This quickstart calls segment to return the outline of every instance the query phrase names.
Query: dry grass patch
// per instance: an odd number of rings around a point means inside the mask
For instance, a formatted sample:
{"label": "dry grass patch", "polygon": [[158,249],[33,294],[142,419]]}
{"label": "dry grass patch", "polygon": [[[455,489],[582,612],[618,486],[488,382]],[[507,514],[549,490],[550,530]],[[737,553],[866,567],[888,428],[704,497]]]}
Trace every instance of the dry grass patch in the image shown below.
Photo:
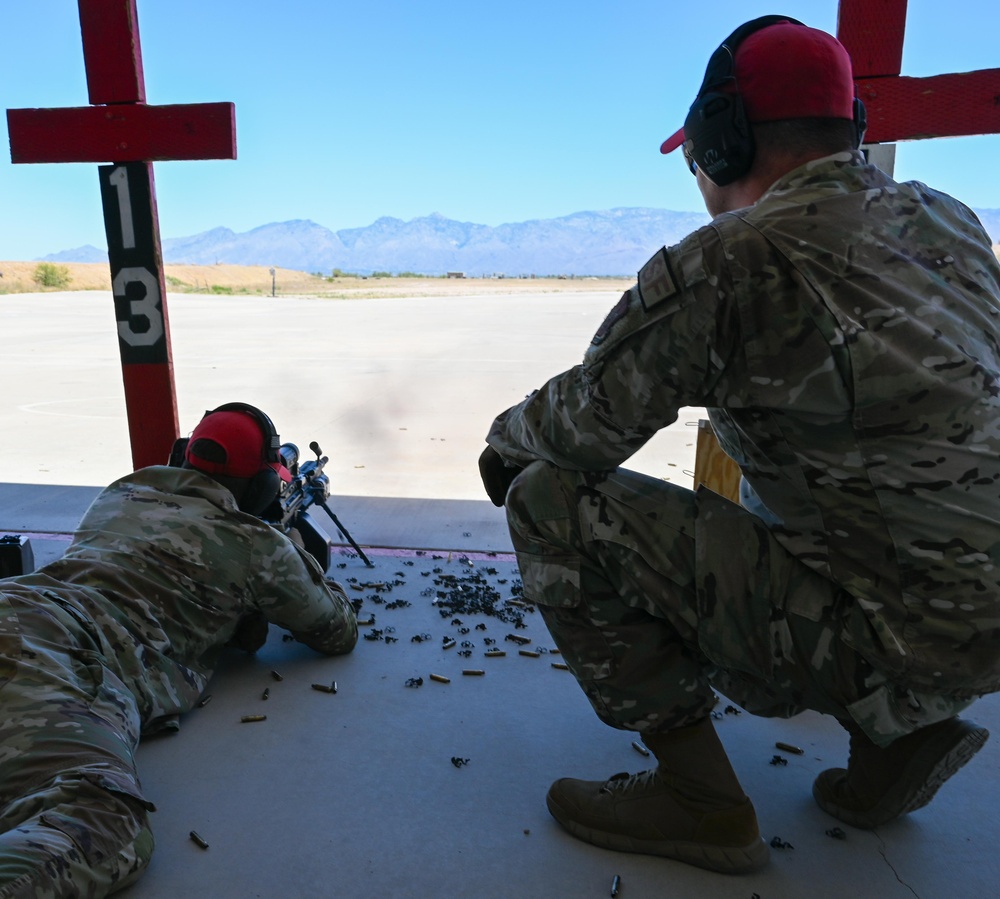
{"label": "dry grass patch", "polygon": [[[631,279],[591,278],[489,278],[359,277],[348,276],[328,277],[277,267],[274,278],[276,296],[309,296],[350,299],[420,296],[470,296],[560,292],[624,291],[635,282]],[[211,266],[166,264],[164,271],[168,295],[187,293],[233,295],[270,296],[272,292],[272,278],[269,267],[220,264]],[[44,265],[63,271],[69,280],[59,286],[46,287],[36,280],[40,262],[0,262],[0,293],[62,291],[111,290],[109,266],[102,263],[48,263]]]}

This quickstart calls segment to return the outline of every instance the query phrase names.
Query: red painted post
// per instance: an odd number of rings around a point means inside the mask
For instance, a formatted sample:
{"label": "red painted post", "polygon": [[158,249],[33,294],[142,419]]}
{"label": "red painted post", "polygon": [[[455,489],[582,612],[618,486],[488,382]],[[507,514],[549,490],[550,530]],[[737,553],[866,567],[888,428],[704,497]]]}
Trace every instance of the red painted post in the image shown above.
{"label": "red painted post", "polygon": [[134,468],[165,463],[179,430],[152,161],[184,159],[236,159],[234,106],[230,103],[146,106],[136,0],[78,0],[90,105],[80,108],[7,110],[12,163],[65,162],[104,162],[99,172]]}
{"label": "red painted post", "polygon": [[865,104],[868,116],[866,143],[887,143],[949,136],[1000,133],[1000,68],[918,78],[900,76],[907,0],[840,0],[838,15],[838,37],[851,55],[858,95]]}

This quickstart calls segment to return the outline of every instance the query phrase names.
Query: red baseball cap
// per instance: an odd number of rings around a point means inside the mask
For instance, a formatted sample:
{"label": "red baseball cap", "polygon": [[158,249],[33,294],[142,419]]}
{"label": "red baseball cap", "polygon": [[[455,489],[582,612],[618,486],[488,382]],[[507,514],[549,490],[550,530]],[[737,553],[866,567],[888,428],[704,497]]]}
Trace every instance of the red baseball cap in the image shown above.
{"label": "red baseball cap", "polygon": [[[736,47],[733,68],[735,80],[728,85],[713,85],[718,91],[739,90],[749,122],[756,123],[799,118],[853,118],[855,89],[851,59],[843,45],[834,37],[820,30],[787,21],[767,26],[751,33]],[[669,153],[682,145],[686,139],[683,127],[661,143],[661,153]],[[698,97],[711,85],[703,83]]]}
{"label": "red baseball cap", "polygon": [[286,482],[292,481],[291,473],[279,462],[268,462],[266,458],[265,436],[260,423],[250,412],[225,410],[212,412],[203,417],[192,433],[185,450],[185,458],[191,466],[206,473],[248,479],[269,466]]}

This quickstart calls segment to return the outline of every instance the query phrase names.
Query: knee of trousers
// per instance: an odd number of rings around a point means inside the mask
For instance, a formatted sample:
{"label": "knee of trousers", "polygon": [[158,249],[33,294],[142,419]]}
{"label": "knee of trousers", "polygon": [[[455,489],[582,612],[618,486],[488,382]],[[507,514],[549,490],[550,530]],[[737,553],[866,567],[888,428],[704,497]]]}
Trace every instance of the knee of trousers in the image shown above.
{"label": "knee of trousers", "polygon": [[147,867],[153,852],[154,843],[148,820],[148,804],[128,794],[101,785],[89,776],[77,777],[59,777],[47,789],[32,797],[35,813],[0,835],[0,897],[12,899],[110,894],[137,880]]}
{"label": "knee of trousers", "polygon": [[534,524],[538,522],[574,518],[576,514],[574,496],[578,484],[582,478],[582,473],[561,469],[550,463],[536,460],[518,474],[511,485],[506,498],[508,520],[512,529],[524,534],[535,532]]}

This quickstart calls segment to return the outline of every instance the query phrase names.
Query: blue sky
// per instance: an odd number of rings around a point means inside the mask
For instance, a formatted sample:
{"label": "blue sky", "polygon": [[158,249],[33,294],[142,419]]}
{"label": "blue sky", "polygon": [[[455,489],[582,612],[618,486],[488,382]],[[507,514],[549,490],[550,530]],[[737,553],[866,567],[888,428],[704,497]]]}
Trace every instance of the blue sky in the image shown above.
{"label": "blue sky", "polygon": [[[364,3],[294,0],[137,0],[149,103],[235,102],[239,160],[158,163],[155,170],[162,236],[183,237],[221,225],[242,232],[273,221],[308,218],[334,230],[367,225],[382,215],[408,220],[432,213],[490,225],[631,205],[702,211],[700,194],[678,155],[660,156],[658,144],[682,122],[712,50],[738,24],[757,15],[780,12],[835,33],[837,0],[784,0],[779,6],[748,0],[717,0],[712,5],[645,0],[511,0],[498,4],[451,0],[368,0]],[[5,136],[0,168],[0,260],[28,259],[83,244],[105,245],[97,172],[93,164],[11,166]],[[0,58],[0,96],[4,108],[87,105],[87,95],[76,0],[8,1],[0,11],[6,49]],[[1000,66],[1000,9],[995,0],[909,1],[902,74],[917,76]],[[1000,135],[905,143],[897,151],[896,177],[924,181],[978,208],[1000,208]]]}

